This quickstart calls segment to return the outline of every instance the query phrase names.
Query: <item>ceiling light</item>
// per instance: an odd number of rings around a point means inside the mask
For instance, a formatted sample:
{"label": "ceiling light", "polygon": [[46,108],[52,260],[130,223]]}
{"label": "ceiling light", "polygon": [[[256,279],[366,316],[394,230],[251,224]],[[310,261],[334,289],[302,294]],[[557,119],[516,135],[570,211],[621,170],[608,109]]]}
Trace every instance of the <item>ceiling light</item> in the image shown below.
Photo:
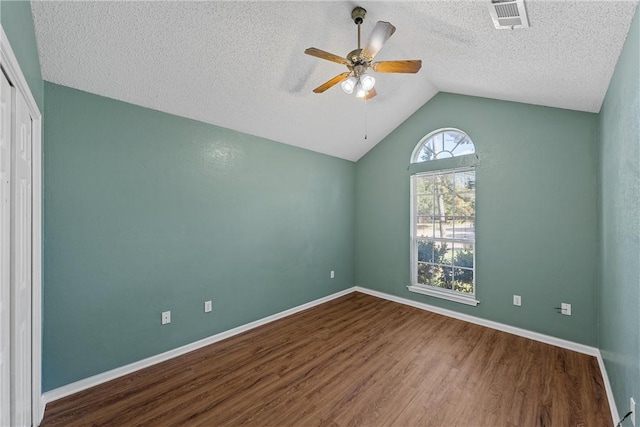
{"label": "ceiling light", "polygon": [[366,95],[367,91],[364,87],[360,80],[358,80],[356,87],[356,97],[360,98],[364,98]]}
{"label": "ceiling light", "polygon": [[350,77],[344,81],[343,81],[341,85],[344,92],[348,94],[352,94],[356,85],[358,82],[354,76]]}
{"label": "ceiling light", "polygon": [[367,92],[373,88],[375,84],[375,79],[371,76],[364,74],[360,79],[362,86],[366,93]]}

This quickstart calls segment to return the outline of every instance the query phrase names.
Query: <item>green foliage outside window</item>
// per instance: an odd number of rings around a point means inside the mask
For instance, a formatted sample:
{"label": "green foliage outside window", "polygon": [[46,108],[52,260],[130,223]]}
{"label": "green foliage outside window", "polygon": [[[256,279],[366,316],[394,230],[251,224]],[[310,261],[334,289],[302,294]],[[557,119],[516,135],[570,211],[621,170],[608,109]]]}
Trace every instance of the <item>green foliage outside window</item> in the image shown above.
{"label": "green foliage outside window", "polygon": [[415,177],[416,193],[416,237],[425,239],[418,241],[418,283],[429,285],[464,293],[473,293],[474,260],[475,220],[475,171],[448,171],[447,172],[426,174]]}
{"label": "green foliage outside window", "polygon": [[423,260],[434,260],[430,262],[418,262],[418,283],[421,283],[446,289],[467,293],[473,293],[473,252],[468,250],[461,250],[454,253],[452,266],[446,257],[449,251],[447,243],[443,243],[440,247],[436,247],[433,241],[420,241],[418,244],[418,259]]}

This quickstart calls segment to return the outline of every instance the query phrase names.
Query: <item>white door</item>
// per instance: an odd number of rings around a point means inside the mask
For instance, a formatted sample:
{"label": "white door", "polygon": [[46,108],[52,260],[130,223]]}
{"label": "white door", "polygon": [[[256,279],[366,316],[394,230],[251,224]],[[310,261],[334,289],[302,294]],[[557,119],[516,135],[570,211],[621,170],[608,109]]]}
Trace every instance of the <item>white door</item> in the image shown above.
{"label": "white door", "polygon": [[10,426],[10,341],[11,337],[10,332],[10,251],[10,189],[11,141],[12,105],[12,88],[3,73],[0,72],[1,81],[0,94],[0,426]]}
{"label": "white door", "polygon": [[18,92],[14,91],[14,134],[12,150],[11,181],[11,291],[11,321],[11,369],[12,373],[11,384],[11,424],[19,426],[31,426],[31,366],[31,345],[32,341],[31,326],[31,290],[31,259],[32,249],[31,244],[32,216],[31,212],[32,200],[31,156],[32,152],[32,120],[27,103]]}

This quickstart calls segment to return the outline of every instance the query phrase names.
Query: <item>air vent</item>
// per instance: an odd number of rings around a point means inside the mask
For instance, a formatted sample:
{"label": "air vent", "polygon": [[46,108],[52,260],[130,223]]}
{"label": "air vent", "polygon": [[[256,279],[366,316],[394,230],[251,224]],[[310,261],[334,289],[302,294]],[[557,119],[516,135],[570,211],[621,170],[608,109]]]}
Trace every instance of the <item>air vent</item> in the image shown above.
{"label": "air vent", "polygon": [[496,29],[507,29],[528,28],[529,24],[524,4],[524,0],[490,0],[490,14]]}

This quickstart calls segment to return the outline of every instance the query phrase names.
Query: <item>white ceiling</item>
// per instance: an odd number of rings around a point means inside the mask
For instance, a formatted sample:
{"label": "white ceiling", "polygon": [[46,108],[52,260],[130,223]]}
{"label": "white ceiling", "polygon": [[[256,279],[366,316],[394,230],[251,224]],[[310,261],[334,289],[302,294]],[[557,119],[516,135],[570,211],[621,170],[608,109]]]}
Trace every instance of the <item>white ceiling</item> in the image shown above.
{"label": "white ceiling", "polygon": [[[571,1],[525,0],[531,28],[519,30],[495,30],[489,14],[487,0],[422,1],[418,2],[324,1],[221,1],[217,2],[167,1],[32,1],[32,7],[43,78],[52,82],[354,161],[361,157],[439,91],[472,95],[598,113],[638,1]],[[393,23],[397,29],[375,60],[421,59],[424,65],[418,75],[375,73],[378,96],[366,103],[366,120],[364,102],[342,92],[338,85],[323,94],[314,94],[311,89],[347,69],[343,66],[302,54],[306,47],[315,47],[343,56],[356,47],[356,27],[349,15],[356,4],[367,8],[368,14],[363,26],[363,40],[379,19]]]}

